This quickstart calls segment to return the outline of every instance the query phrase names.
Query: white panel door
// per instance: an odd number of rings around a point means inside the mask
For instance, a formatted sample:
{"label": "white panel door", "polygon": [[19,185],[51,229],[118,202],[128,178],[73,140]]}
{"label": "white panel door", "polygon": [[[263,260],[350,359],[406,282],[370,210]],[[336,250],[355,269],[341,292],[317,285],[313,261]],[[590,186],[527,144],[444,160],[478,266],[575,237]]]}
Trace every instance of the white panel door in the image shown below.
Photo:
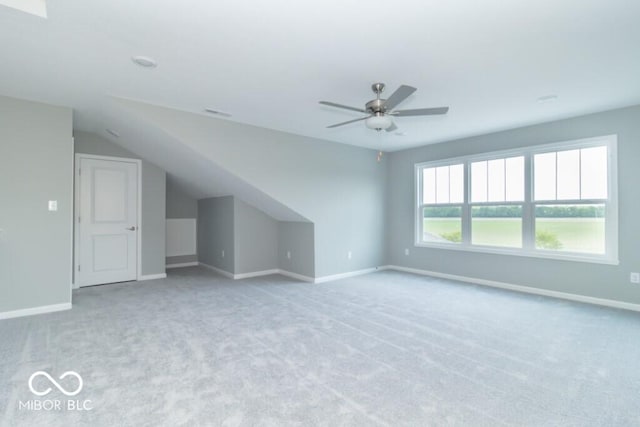
{"label": "white panel door", "polygon": [[137,280],[138,211],[138,164],[134,162],[80,158],[78,228],[79,234],[77,252],[78,265],[76,276],[78,285],[83,286]]}

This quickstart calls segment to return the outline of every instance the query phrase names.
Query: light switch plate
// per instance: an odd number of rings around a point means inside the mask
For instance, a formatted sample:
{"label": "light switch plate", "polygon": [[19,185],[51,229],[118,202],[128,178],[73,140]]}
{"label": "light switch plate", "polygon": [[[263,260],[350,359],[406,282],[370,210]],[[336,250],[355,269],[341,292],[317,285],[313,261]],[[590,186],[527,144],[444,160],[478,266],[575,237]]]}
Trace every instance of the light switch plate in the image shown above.
{"label": "light switch plate", "polygon": [[51,211],[57,211],[58,207],[57,206],[57,201],[55,200],[50,200],[48,203],[48,210]]}

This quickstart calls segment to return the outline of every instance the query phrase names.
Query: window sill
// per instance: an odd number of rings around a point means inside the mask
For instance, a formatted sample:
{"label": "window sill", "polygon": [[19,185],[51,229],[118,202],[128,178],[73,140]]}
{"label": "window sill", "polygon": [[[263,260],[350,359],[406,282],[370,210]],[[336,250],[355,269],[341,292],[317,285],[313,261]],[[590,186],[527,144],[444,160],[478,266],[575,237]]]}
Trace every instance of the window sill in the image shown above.
{"label": "window sill", "polygon": [[565,261],[581,262],[610,265],[619,265],[619,259],[602,256],[594,256],[572,253],[553,253],[549,251],[528,251],[520,249],[516,250],[511,249],[485,246],[466,246],[444,243],[433,243],[417,242],[413,245],[416,247],[432,249],[442,249],[455,251],[485,253],[492,254],[524,257]]}

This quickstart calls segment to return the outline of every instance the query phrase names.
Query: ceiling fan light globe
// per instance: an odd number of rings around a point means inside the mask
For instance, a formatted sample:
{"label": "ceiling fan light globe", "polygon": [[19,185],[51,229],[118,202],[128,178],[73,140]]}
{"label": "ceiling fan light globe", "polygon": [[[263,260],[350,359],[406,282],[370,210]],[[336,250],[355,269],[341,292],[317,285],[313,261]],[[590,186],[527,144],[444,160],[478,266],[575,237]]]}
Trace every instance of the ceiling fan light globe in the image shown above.
{"label": "ceiling fan light globe", "polygon": [[365,123],[368,128],[377,130],[386,129],[392,126],[393,122],[389,116],[373,116],[368,118]]}

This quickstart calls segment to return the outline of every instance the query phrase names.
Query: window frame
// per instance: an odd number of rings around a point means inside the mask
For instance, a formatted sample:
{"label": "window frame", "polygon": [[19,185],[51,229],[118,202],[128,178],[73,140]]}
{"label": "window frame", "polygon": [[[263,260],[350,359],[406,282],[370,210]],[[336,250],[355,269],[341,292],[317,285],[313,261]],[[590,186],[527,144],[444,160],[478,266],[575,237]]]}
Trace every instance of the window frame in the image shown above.
{"label": "window frame", "polygon": [[[530,257],[618,265],[618,251],[617,134],[530,146],[513,149],[494,151],[426,162],[422,162],[414,164],[414,246],[418,247]],[[534,185],[535,181],[534,158],[536,154],[594,147],[607,145],[607,199],[551,200],[534,200]],[[535,206],[554,205],[580,205],[605,204],[605,254],[595,254],[535,248]],[[524,200],[520,202],[471,202],[471,166],[473,162],[506,158],[524,155]],[[522,248],[476,245],[471,244],[471,210],[473,206],[505,206],[514,205],[522,206]],[[424,204],[422,197],[422,169],[460,164],[464,164],[464,198],[462,203],[448,204]],[[456,243],[423,241],[424,207],[433,207],[460,206],[462,210],[462,242]]]}
{"label": "window frame", "polygon": [[[416,246],[454,247],[458,247],[465,242],[464,220],[466,207],[469,194],[469,186],[467,180],[468,173],[467,170],[467,165],[462,158],[454,158],[440,161],[428,162],[415,165],[416,179],[416,199],[418,203],[416,213],[416,225],[417,229],[415,243]],[[423,169],[457,165],[462,163],[464,176],[463,177],[463,201],[460,203],[422,203],[423,199]],[[462,234],[463,238],[462,242],[441,243],[433,242],[421,242],[421,238],[424,234],[424,225],[423,216],[425,207],[461,207]]]}

